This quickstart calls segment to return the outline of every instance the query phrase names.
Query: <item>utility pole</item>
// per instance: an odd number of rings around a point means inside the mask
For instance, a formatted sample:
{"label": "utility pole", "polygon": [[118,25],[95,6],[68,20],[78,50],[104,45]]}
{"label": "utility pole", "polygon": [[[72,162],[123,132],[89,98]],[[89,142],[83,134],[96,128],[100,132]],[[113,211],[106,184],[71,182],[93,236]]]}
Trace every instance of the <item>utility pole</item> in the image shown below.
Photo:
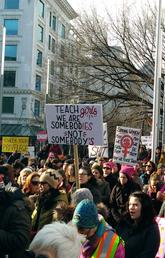
{"label": "utility pole", "polygon": [[154,83],[153,102],[153,109],[152,128],[152,153],[151,158],[154,163],[155,161],[155,152],[157,145],[158,147],[159,123],[159,113],[160,103],[159,99],[160,93],[159,95],[160,89],[159,85],[160,87],[161,69],[162,57],[161,30],[161,16],[162,2],[163,1],[159,0],[158,15],[156,31],[156,49],[155,64]]}
{"label": "utility pole", "polygon": [[4,68],[5,54],[5,50],[6,34],[6,28],[4,26],[0,25],[0,26],[2,29],[2,44],[1,49],[2,47],[1,56],[1,66],[0,81],[0,136],[2,136],[2,110],[3,94],[3,89],[4,73]]}

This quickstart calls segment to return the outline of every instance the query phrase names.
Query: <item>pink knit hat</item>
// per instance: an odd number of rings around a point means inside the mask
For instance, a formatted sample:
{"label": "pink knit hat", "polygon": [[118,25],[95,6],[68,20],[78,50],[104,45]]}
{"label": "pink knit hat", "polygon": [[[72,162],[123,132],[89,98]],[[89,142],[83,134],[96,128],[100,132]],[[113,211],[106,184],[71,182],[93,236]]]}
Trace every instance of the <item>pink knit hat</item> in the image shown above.
{"label": "pink knit hat", "polygon": [[131,177],[135,172],[135,171],[134,167],[127,165],[122,165],[121,168],[120,172],[124,174],[129,178],[131,178]]}
{"label": "pink knit hat", "polygon": [[103,163],[103,168],[104,166],[110,168],[111,168],[111,169],[115,167],[115,163],[111,161],[107,161],[109,162]]}

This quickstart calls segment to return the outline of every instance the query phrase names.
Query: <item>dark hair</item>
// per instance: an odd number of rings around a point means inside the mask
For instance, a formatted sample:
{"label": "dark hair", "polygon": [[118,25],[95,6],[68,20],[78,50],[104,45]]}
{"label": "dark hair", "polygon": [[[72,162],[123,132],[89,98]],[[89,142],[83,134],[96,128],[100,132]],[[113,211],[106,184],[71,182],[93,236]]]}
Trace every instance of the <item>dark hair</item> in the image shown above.
{"label": "dark hair", "polygon": [[135,192],[131,194],[130,194],[128,202],[129,203],[130,198],[133,197],[137,198],[141,204],[142,205],[141,212],[141,222],[143,225],[148,224],[150,224],[154,219],[156,214],[155,213],[154,207],[153,206],[152,201],[149,195],[145,193],[140,191],[137,191]]}
{"label": "dark hair", "polygon": [[156,171],[156,166],[154,162],[150,160],[151,161],[146,162],[149,163],[150,163],[152,167],[152,169],[151,173],[154,173],[152,172]]}
{"label": "dark hair", "polygon": [[90,166],[86,166],[88,165],[84,166],[80,166],[82,167],[78,168],[86,171],[88,176],[93,176]]}

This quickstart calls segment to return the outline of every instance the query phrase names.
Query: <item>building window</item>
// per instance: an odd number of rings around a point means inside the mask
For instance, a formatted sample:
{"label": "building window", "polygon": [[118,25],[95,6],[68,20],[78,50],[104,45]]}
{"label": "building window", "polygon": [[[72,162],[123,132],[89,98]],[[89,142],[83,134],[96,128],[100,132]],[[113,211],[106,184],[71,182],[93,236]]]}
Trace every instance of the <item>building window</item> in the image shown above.
{"label": "building window", "polygon": [[40,75],[36,75],[35,89],[37,91],[41,91],[41,76]]}
{"label": "building window", "polygon": [[5,9],[19,9],[19,0],[5,0]]}
{"label": "building window", "polygon": [[52,52],[55,53],[55,40],[56,39],[52,38]]}
{"label": "building window", "polygon": [[50,97],[53,97],[54,92],[55,94],[54,87],[53,83],[51,83],[50,81],[49,88],[49,93]]}
{"label": "building window", "polygon": [[53,75],[54,75],[54,65],[55,67],[54,61],[51,61],[50,66],[50,74]]}
{"label": "building window", "polygon": [[43,17],[44,19],[44,3],[40,0],[39,0],[38,5],[39,16]]}
{"label": "building window", "polygon": [[49,27],[51,27],[52,23],[52,13],[50,11],[49,18]]}
{"label": "building window", "polygon": [[16,71],[4,71],[4,87],[15,87],[16,73]]}
{"label": "building window", "polygon": [[61,32],[61,38],[65,39],[65,27],[62,23]]}
{"label": "building window", "polygon": [[4,19],[4,25],[6,28],[6,34],[9,35],[17,35],[18,33],[18,19]]}
{"label": "building window", "polygon": [[64,45],[61,45],[61,53],[60,54],[61,58],[65,59],[64,58],[65,54],[65,50]]}
{"label": "building window", "polygon": [[57,20],[55,16],[53,16],[52,23],[52,28],[55,32],[56,30],[56,24]]}
{"label": "building window", "polygon": [[38,24],[37,36],[37,40],[41,42],[43,42],[43,27],[39,25]]}
{"label": "building window", "polygon": [[63,79],[64,79],[64,69],[61,65],[60,70],[60,78]]}
{"label": "building window", "polygon": [[14,112],[14,97],[3,97],[2,109],[2,113],[11,114],[15,113]]}
{"label": "building window", "polygon": [[50,51],[51,47],[51,36],[49,34],[48,44],[48,48]]}
{"label": "building window", "polygon": [[39,117],[40,115],[40,101],[39,100],[35,100],[34,105],[34,115],[35,117]]}
{"label": "building window", "polygon": [[42,66],[42,52],[39,50],[37,50],[37,59],[36,64],[40,66],[41,68]]}
{"label": "building window", "polygon": [[6,45],[5,48],[5,60],[8,61],[16,61],[17,57],[17,45]]}

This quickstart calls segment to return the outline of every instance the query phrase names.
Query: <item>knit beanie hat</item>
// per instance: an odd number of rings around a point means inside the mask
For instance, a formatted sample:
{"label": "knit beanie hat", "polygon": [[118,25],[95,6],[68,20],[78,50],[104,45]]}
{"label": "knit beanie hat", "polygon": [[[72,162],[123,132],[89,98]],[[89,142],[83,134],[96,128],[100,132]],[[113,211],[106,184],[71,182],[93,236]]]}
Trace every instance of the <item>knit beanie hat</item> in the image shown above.
{"label": "knit beanie hat", "polygon": [[78,227],[79,227],[87,229],[93,228],[97,226],[99,222],[98,217],[98,213],[97,208],[93,201],[86,199],[84,200],[82,200],[77,206],[74,212],[72,220],[72,223]]}
{"label": "knit beanie hat", "polygon": [[125,174],[127,177],[127,178],[131,178],[131,177],[135,172],[135,171],[134,167],[127,165],[122,165],[120,172],[121,173]]}
{"label": "knit beanie hat", "polygon": [[81,189],[77,189],[71,196],[71,200],[73,201],[71,201],[73,205],[77,206],[79,202],[80,203],[82,200],[87,199],[93,201],[93,196],[91,192],[88,188],[79,188]]}
{"label": "knit beanie hat", "polygon": [[39,181],[41,182],[45,182],[48,183],[51,188],[55,188],[55,182],[53,178],[47,174],[45,173],[43,173],[40,177]]}

